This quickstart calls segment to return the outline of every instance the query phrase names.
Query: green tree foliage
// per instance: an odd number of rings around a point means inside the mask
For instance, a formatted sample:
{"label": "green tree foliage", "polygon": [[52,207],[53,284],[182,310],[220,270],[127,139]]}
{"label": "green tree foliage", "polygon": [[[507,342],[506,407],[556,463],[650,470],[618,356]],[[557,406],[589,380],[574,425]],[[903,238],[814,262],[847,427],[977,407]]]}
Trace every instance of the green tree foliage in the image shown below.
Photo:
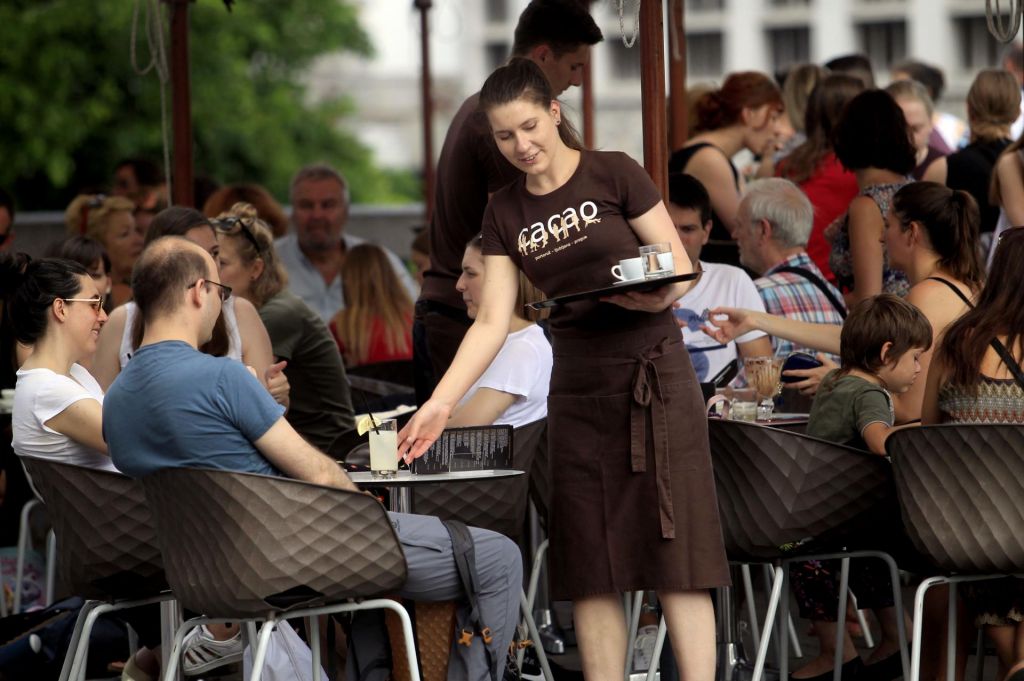
{"label": "green tree foliage", "polygon": [[[350,108],[344,97],[312,104],[303,80],[317,57],[341,51],[369,57],[373,48],[357,21],[357,11],[348,0],[236,0],[230,13],[220,0],[199,0],[191,4],[191,79],[196,173],[223,182],[263,182],[279,199],[286,199],[289,177],[301,164],[324,159],[345,171],[355,200],[379,202],[406,201],[417,196],[415,183],[406,175],[376,169],[369,151],[341,126]],[[13,189],[22,208],[62,208],[79,189],[106,186],[117,159],[142,155],[162,162],[159,85],[155,73],[137,76],[130,62],[133,0],[5,0],[0,8],[0,185]],[[143,66],[151,60],[141,19],[144,0],[139,0],[140,12],[137,60]],[[161,11],[167,25],[167,6],[161,2]]]}

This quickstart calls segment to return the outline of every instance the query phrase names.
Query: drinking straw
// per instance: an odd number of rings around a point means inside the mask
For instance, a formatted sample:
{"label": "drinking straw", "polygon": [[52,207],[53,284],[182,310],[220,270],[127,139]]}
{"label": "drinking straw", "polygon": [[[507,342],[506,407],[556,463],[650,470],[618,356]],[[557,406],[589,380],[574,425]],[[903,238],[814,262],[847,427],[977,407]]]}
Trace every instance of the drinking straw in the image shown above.
{"label": "drinking straw", "polygon": [[355,391],[359,396],[360,400],[370,419],[372,427],[373,433],[380,435],[377,424],[369,407],[365,394],[360,390]]}

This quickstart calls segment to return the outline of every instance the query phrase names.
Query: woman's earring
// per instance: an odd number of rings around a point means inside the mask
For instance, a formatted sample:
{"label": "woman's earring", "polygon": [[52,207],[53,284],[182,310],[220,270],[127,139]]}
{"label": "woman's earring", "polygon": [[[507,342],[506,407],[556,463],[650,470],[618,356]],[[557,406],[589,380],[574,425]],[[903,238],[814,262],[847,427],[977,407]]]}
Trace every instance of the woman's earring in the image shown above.
{"label": "woman's earring", "polygon": [[556,126],[560,125],[561,120],[560,118],[556,118],[555,122]]}

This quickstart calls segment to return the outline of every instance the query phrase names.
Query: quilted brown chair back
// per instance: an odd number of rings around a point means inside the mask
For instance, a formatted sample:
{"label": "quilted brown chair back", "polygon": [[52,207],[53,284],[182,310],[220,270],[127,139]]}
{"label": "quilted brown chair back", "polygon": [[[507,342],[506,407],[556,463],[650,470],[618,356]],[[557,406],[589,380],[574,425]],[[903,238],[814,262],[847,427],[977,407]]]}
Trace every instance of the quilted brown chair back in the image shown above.
{"label": "quilted brown chair back", "polygon": [[1024,425],[1002,425],[948,424],[907,429],[896,432],[887,441],[887,449],[892,459],[901,512],[907,533],[918,552],[944,571],[958,573],[979,573],[1022,572],[1024,566]]}
{"label": "quilted brown chair back", "polygon": [[25,457],[21,461],[46,506],[56,535],[58,563],[61,578],[74,594],[87,599],[108,600],[145,598],[168,589],[156,528],[140,483],[119,473]]}
{"label": "quilted brown chair back", "polygon": [[530,472],[541,444],[546,451],[547,419],[542,419],[513,430],[513,468],[528,474],[511,478],[486,479],[444,483],[436,485],[419,485],[413,488],[413,509],[416,513],[437,516],[443,520],[458,519],[468,525],[498,532],[516,541],[520,539],[524,529],[530,482]]}
{"label": "quilted brown chair back", "polygon": [[730,560],[749,561],[779,557],[786,544],[853,530],[868,512],[893,500],[894,493],[890,463],[885,458],[801,434],[739,421],[709,419],[709,440],[725,544]]}
{"label": "quilted brown chair back", "polygon": [[406,582],[406,562],[396,535],[384,508],[368,495],[283,478],[218,470],[177,468],[160,471],[143,479],[143,485],[160,532],[160,542],[171,588],[184,608],[216,617],[256,618],[275,611],[393,593]]}

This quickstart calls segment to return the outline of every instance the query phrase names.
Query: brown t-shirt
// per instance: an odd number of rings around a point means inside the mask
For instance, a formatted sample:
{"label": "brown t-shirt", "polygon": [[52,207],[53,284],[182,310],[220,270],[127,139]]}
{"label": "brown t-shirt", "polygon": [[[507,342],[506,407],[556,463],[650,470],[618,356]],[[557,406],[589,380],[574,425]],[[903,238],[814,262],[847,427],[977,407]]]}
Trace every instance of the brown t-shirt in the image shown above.
{"label": "brown t-shirt", "polygon": [[[636,257],[641,242],[626,220],[641,216],[661,201],[660,193],[647,174],[633,159],[621,152],[583,151],[578,167],[566,184],[545,195],[533,195],[525,188],[525,175],[493,195],[484,215],[483,250],[484,255],[508,255],[537,287],[550,297],[611,286],[615,280],[610,270],[621,259]],[[632,312],[611,304],[585,300],[554,308],[551,318],[552,332],[575,335],[611,329],[626,330],[650,324],[653,316],[648,313]],[[662,314],[671,317],[670,310]]]}
{"label": "brown t-shirt", "polygon": [[434,301],[465,310],[461,294],[454,289],[461,272],[461,265],[466,245],[482,229],[482,219],[489,195],[522,175],[498,150],[485,115],[478,111],[478,94],[474,94],[465,101],[453,119],[442,147],[438,163],[433,214],[428,230],[430,254],[430,267],[425,273],[420,299]]}

